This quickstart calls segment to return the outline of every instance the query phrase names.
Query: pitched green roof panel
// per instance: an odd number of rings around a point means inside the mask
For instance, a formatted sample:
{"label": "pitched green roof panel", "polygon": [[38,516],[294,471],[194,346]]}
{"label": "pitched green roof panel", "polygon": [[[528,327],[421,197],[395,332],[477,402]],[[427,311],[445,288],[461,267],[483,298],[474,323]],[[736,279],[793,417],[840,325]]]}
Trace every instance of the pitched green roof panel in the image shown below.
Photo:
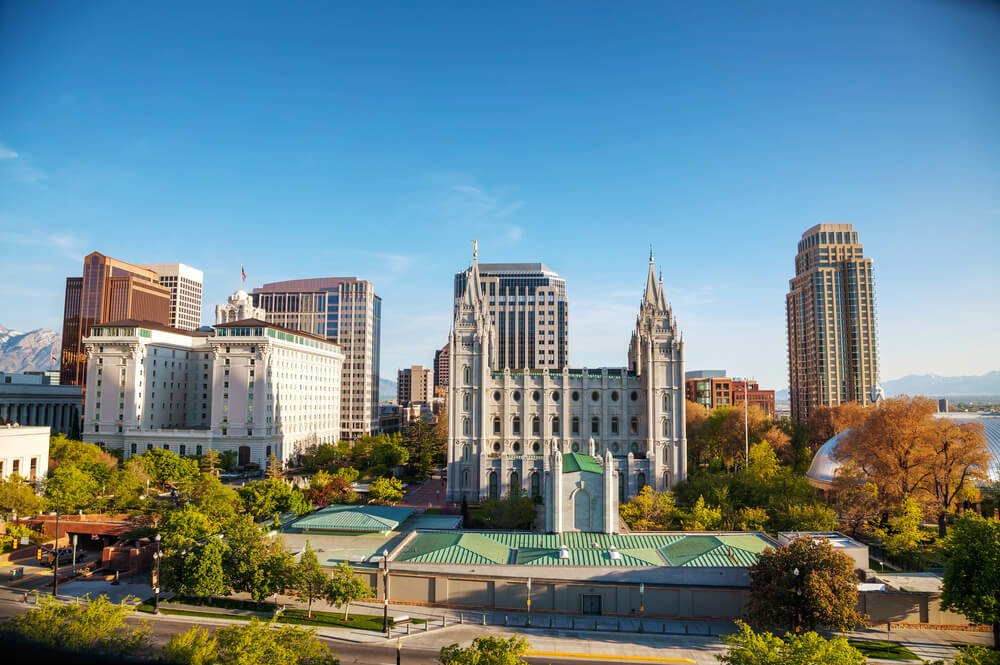
{"label": "pitched green roof panel", "polygon": [[599,474],[603,474],[603,466],[599,464],[593,456],[576,453],[568,453],[562,456],[562,467],[563,473],[580,472],[589,472]]}

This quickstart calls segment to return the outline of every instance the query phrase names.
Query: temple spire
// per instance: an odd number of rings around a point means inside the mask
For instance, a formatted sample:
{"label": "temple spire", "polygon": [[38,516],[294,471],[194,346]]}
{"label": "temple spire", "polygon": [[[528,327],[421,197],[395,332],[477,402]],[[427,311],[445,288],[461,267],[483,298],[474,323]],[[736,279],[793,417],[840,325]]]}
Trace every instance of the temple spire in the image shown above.
{"label": "temple spire", "polygon": [[643,305],[651,305],[654,307],[658,306],[659,300],[656,285],[655,266],[651,247],[650,253],[649,266],[648,270],[647,283],[643,299]]}

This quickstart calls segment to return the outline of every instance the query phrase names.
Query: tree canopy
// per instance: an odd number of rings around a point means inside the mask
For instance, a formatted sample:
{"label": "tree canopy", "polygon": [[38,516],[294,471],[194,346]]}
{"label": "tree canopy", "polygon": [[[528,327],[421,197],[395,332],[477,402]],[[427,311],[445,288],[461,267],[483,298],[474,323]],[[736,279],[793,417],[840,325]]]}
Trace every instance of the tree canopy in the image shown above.
{"label": "tree canopy", "polygon": [[942,599],[942,608],[962,612],[971,623],[993,626],[994,648],[1000,650],[1000,521],[980,518],[972,514],[967,514],[956,521],[943,547],[946,558]]}
{"label": "tree canopy", "polygon": [[104,594],[96,599],[77,604],[65,604],[49,596],[39,596],[37,606],[25,613],[12,618],[10,622],[14,633],[19,639],[52,648],[65,649],[91,654],[101,654],[111,656],[123,656],[137,651],[149,644],[150,629],[145,622],[135,627],[128,625],[124,619],[134,611],[129,605],[111,603]]}
{"label": "tree canopy", "polygon": [[163,650],[164,660],[179,665],[279,665],[337,665],[338,661],[323,642],[317,638],[315,630],[291,626],[278,626],[271,622],[263,622],[255,618],[244,625],[234,625],[221,628],[213,635],[203,628],[195,627],[172,638]]}
{"label": "tree canopy", "polygon": [[746,623],[737,622],[738,630],[724,638],[729,652],[715,656],[718,661],[727,665],[864,665],[868,662],[866,657],[857,649],[849,644],[846,638],[840,635],[827,640],[811,630],[802,634],[786,634],[784,639],[768,632],[755,633]]}
{"label": "tree canopy", "polygon": [[827,540],[802,537],[783,547],[765,550],[750,569],[751,583],[748,607],[748,614],[753,624],[769,628],[793,629],[797,632],[801,629],[811,630],[822,627],[847,631],[864,623],[864,619],[857,611],[857,581],[852,560],[843,553],[835,551]]}
{"label": "tree canopy", "polygon": [[361,599],[371,597],[374,593],[368,584],[362,579],[356,576],[354,569],[346,562],[342,562],[334,570],[329,579],[325,594],[326,600],[332,605],[345,607],[345,621],[348,617],[351,603]]}
{"label": "tree canopy", "polygon": [[402,485],[402,481],[396,478],[380,477],[373,480],[369,485],[369,500],[373,503],[391,505],[403,500],[404,493]]}
{"label": "tree canopy", "polygon": [[516,635],[508,638],[485,636],[475,638],[469,647],[463,648],[456,644],[452,644],[441,649],[439,659],[441,665],[527,665],[524,655],[529,647],[527,640],[520,636]]}

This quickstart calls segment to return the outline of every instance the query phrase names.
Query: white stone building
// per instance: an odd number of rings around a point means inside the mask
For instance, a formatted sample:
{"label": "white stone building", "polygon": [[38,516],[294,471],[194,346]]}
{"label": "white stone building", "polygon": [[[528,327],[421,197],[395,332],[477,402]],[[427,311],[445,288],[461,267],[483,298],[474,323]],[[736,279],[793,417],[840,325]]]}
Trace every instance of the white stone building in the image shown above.
{"label": "white stone building", "polygon": [[5,480],[15,473],[30,482],[39,482],[43,480],[47,472],[49,456],[50,427],[24,426],[10,424],[0,426],[0,479]]}
{"label": "white stone building", "polygon": [[272,453],[283,463],[311,444],[334,443],[339,439],[340,381],[344,356],[337,346],[317,337],[275,326],[257,318],[216,324],[214,333],[183,331],[138,321],[125,321],[97,326],[84,341],[88,355],[87,392],[83,432],[83,440],[123,450],[126,457],[157,447],[185,455],[200,455],[209,449],[237,451],[239,465],[256,464],[264,467]]}
{"label": "white stone building", "polygon": [[515,485],[527,494],[541,496],[546,507],[547,531],[618,531],[617,504],[634,496],[646,484],[660,490],[670,488],[686,476],[686,453],[683,342],[665,295],[662,280],[656,281],[651,255],[645,290],[628,352],[627,368],[510,370],[497,362],[495,331],[483,303],[484,295],[475,251],[464,291],[459,296],[450,342],[448,482],[448,501],[473,501],[508,495]]}

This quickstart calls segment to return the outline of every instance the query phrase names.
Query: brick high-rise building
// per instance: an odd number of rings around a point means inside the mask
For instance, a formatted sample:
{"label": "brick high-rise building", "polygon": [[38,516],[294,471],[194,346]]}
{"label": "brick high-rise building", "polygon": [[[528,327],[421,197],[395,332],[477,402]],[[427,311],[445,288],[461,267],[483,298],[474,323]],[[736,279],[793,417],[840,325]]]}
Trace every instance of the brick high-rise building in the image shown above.
{"label": "brick high-rise building", "polygon": [[433,372],[434,370],[434,384],[435,388],[448,386],[449,364],[449,346],[447,343],[443,348],[435,352]]}
{"label": "brick high-rise building", "polygon": [[[560,369],[568,366],[568,302],[565,289],[565,280],[542,263],[484,263],[479,265],[481,296],[490,321],[496,330],[495,353],[497,369]],[[455,274],[454,295],[457,304],[464,292],[468,275],[467,271]]]}
{"label": "brick high-rise building", "polygon": [[864,257],[857,233],[850,224],[818,224],[803,233],[795,260],[795,277],[791,279],[786,304],[789,368],[789,384],[792,418],[803,422],[815,408],[854,401],[863,405],[872,402],[871,393],[878,383],[878,348],[872,259]]}
{"label": "brick high-rise building", "polygon": [[264,308],[268,322],[321,337],[338,345],[345,354],[341,387],[341,436],[353,440],[363,435],[377,432],[379,425],[379,387],[381,300],[375,293],[372,282],[354,277],[329,277],[268,283],[252,291],[253,306]]}
{"label": "brick high-rise building", "polygon": [[64,385],[85,385],[87,358],[82,345],[82,338],[88,335],[92,326],[112,321],[130,319],[139,319],[167,326],[171,325],[171,290],[159,283],[159,276],[154,270],[114,259],[94,251],[85,257],[82,277],[68,277],[66,284],[60,374],[60,382]]}
{"label": "brick high-rise building", "polygon": [[414,365],[408,368],[398,370],[397,400],[400,406],[406,407],[413,403],[430,403],[434,395],[433,371],[420,365]]}

